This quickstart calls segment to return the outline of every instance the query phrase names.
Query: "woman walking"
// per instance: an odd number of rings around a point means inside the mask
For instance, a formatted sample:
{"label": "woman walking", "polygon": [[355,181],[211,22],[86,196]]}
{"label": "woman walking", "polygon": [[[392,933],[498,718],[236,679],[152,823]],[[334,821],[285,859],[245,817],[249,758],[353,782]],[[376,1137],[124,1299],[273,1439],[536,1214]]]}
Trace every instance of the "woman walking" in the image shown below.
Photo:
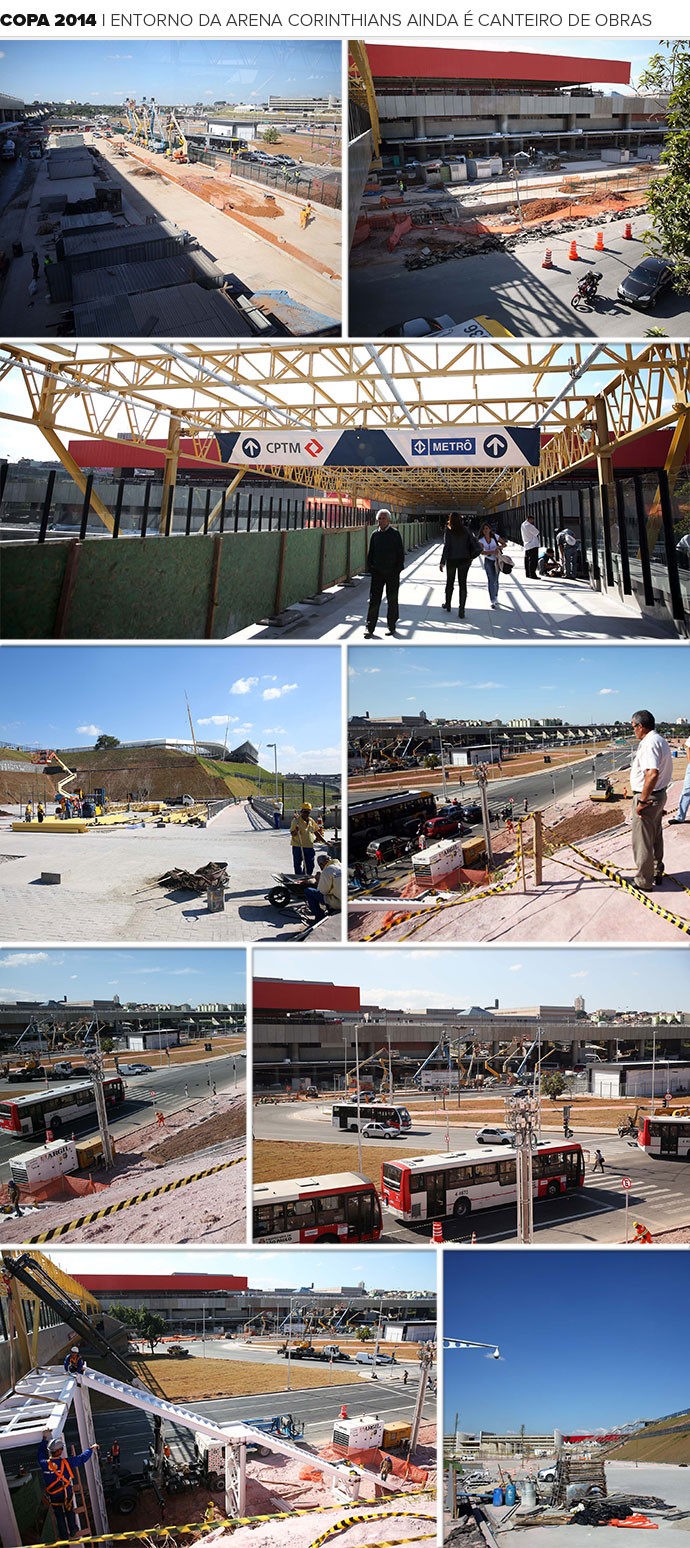
{"label": "woman walking", "polygon": [[505,545],[503,540],[495,532],[489,523],[485,522],[480,529],[479,536],[479,542],[486,573],[491,607],[498,608],[498,598],[500,563],[501,554]]}
{"label": "woman walking", "polygon": [[446,572],[445,596],[444,609],[450,613],[455,577],[458,582],[458,600],[459,606],[458,617],[464,620],[467,594],[467,577],[472,560],[481,552],[478,540],[466,525],[461,513],[453,511],[449,516],[444,535],[443,549],[440,561],[440,570]]}

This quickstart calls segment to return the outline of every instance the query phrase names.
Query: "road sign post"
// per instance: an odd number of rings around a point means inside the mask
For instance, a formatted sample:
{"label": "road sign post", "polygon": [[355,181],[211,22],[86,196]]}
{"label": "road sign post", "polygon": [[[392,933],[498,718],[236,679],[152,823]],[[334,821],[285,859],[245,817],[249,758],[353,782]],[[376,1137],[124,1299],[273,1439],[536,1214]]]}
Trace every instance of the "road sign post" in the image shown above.
{"label": "road sign post", "polygon": [[627,1246],[629,1239],[629,1202],[630,1192],[632,1185],[632,1180],[628,1177],[621,1177],[621,1185],[624,1191],[625,1197],[625,1243]]}

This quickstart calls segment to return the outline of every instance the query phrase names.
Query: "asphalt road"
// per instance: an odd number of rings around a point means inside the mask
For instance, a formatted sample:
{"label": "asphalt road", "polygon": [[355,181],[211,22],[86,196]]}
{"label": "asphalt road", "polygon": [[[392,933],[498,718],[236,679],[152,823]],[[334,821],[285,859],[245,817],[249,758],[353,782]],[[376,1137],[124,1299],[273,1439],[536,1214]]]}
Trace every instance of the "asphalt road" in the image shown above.
{"label": "asphalt road", "polygon": [[[333,1425],[344,1402],[350,1416],[375,1413],[397,1418],[411,1418],[415,1407],[417,1392],[417,1381],[412,1376],[405,1388],[400,1377],[395,1385],[386,1385],[379,1379],[375,1384],[363,1379],[361,1386],[332,1384],[313,1389],[227,1399],[212,1399],[201,1402],[184,1402],[183,1406],[220,1424],[273,1416],[289,1412],[305,1424],[304,1439],[313,1444],[320,1444],[331,1439]],[[93,1410],[97,1441],[105,1452],[116,1438],[121,1444],[122,1469],[141,1470],[153,1433],[152,1421],[143,1412],[123,1406],[116,1409]],[[190,1459],[193,1454],[193,1432],[165,1423],[164,1429],[175,1458],[181,1461]],[[432,1420],[436,1417],[436,1398],[427,1394],[423,1410],[425,1419]],[[66,1430],[68,1443],[78,1443],[76,1426],[71,1419]]]}
{"label": "asphalt road", "polygon": [[[629,1221],[640,1218],[653,1232],[686,1224],[690,1219],[690,1167],[682,1162],[651,1160],[633,1144],[608,1132],[589,1131],[576,1137],[593,1160],[595,1149],[600,1147],[607,1163],[604,1174],[592,1175],[588,1166],[584,1188],[554,1201],[545,1200],[535,1205],[535,1241],[573,1246],[597,1242],[602,1243],[624,1240],[626,1197],[620,1177],[630,1177],[633,1185],[628,1194]],[[306,1122],[304,1108],[261,1106],[254,1108],[255,1137],[265,1140],[298,1140],[302,1143],[356,1143],[356,1136],[333,1129],[320,1103],[317,1116],[309,1109],[310,1121]],[[515,1207],[480,1212],[457,1222],[444,1221],[444,1240],[467,1242],[475,1231],[479,1244],[515,1241]],[[415,1124],[405,1139],[405,1148],[416,1147],[420,1155],[446,1152],[446,1124]],[[384,1210],[384,1242],[413,1245],[430,1240],[431,1225],[411,1229]],[[476,1125],[453,1124],[451,1115],[449,1149],[456,1150],[475,1148]],[[396,1141],[390,1141],[390,1156],[395,1157]],[[549,1130],[545,1139],[557,1138]]]}
{"label": "asphalt road", "polygon": [[[238,1053],[233,1056],[228,1055],[189,1065],[173,1065],[156,1069],[153,1074],[126,1078],[126,1099],[110,1122],[113,1135],[130,1133],[141,1124],[150,1121],[154,1107],[168,1113],[182,1106],[188,1095],[191,1102],[208,1095],[211,1081],[215,1081],[219,1091],[231,1092],[245,1081],[247,1055]],[[23,1141],[0,1129],[0,1179],[5,1180],[9,1175],[9,1161],[12,1156],[21,1155],[41,1144],[41,1136]],[[69,1126],[69,1132],[83,1138],[98,1133],[97,1118],[93,1115]],[[16,1096],[30,1091],[38,1094],[44,1087],[38,1082],[12,1087]],[[140,1062],[148,1062],[145,1056]]]}
{"label": "asphalt road", "polygon": [[[491,780],[487,788],[490,811],[514,797],[516,804],[516,815],[526,799],[529,809],[572,792],[579,791],[592,785],[593,777],[624,769],[629,766],[631,755],[628,747],[616,747],[597,758],[587,757],[571,764],[547,765],[534,773]],[[478,784],[466,780],[466,771],[462,769],[463,785],[459,789],[450,772],[447,783],[447,800],[457,798],[463,803],[471,803],[478,800]],[[374,790],[353,793],[351,803],[379,795],[400,793],[402,787],[394,783],[388,784],[384,775],[377,778]],[[424,769],[409,771],[409,789],[424,787]],[[445,804],[442,789],[434,787],[434,792],[439,806]]]}
{"label": "asphalt road", "polygon": [[[489,315],[516,336],[642,338],[650,325],[661,326],[669,337],[686,337],[690,322],[688,297],[666,292],[651,312],[634,310],[615,298],[619,281],[647,255],[642,233],[649,227],[649,216],[643,212],[632,220],[633,240],[624,240],[625,220],[604,224],[605,253],[594,252],[597,227],[587,225],[550,240],[554,268],[542,268],[546,244],[543,235],[519,243],[513,252],[490,252],[474,257],[450,260],[426,269],[410,271],[403,266],[404,243],[392,262],[377,261],[352,268],[350,283],[350,330],[355,336],[379,336],[387,328],[414,317],[447,314],[459,322],[478,315]],[[576,311],[570,304],[579,278],[595,269],[603,275],[597,311]],[[571,239],[575,238],[580,259],[570,263],[568,255]]]}

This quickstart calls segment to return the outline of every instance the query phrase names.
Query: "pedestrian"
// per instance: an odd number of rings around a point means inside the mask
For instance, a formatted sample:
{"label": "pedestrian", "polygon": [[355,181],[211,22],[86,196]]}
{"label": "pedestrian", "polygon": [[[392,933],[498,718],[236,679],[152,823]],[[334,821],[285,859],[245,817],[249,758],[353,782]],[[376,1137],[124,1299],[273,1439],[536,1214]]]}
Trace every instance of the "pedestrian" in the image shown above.
{"label": "pedestrian", "polygon": [[305,872],[309,877],[313,874],[315,862],[315,843],[317,838],[323,840],[323,831],[312,815],[312,803],[304,802],[299,811],[293,815],[290,832],[294,875],[299,876]]}
{"label": "pedestrian", "polygon": [[503,541],[494,530],[489,523],[485,522],[480,528],[479,537],[479,542],[484,564],[490,599],[490,604],[493,609],[498,607],[498,598],[500,563],[501,554],[505,545]]}
{"label": "pedestrian", "polygon": [[40,261],[37,253],[34,249],[31,260],[32,264],[33,280],[38,281],[40,270]]}
{"label": "pedestrian", "polygon": [[392,1470],[392,1458],[384,1453],[380,1466],[379,1475],[381,1480],[385,1482]]}
{"label": "pedestrian", "polygon": [[319,872],[316,886],[305,887],[305,902],[313,918],[317,921],[330,913],[337,913],[341,912],[342,892],[342,869],[339,861],[325,854],[318,857]]}
{"label": "pedestrian", "polygon": [[537,578],[537,565],[539,556],[540,536],[539,530],[528,514],[521,525],[521,538],[523,546],[525,576],[529,579]]}
{"label": "pedestrian", "polygon": [[376,526],[369,543],[367,559],[367,569],[371,578],[365,636],[368,640],[373,637],[378,619],[384,588],[386,593],[387,611],[387,635],[395,636],[399,615],[399,592],[400,580],[405,560],[403,541],[399,532],[393,525],[390,510],[383,508],[376,513]]}
{"label": "pedestrian", "polygon": [[604,1172],[604,1158],[601,1151],[598,1147],[595,1152],[595,1157],[594,1164],[592,1168],[592,1173],[599,1171],[603,1174]]}
{"label": "pedestrian", "polygon": [[527,815],[529,811],[529,807],[528,798],[524,798],[523,809],[524,815]]}
{"label": "pedestrian", "polygon": [[553,549],[547,546],[543,555],[539,557],[536,569],[536,573],[538,578],[555,578],[563,576],[562,566],[557,561]]}
{"label": "pedestrian", "polygon": [[59,1538],[72,1537],[79,1531],[79,1527],[74,1496],[74,1481],[75,1469],[84,1467],[86,1463],[99,1448],[96,1442],[82,1453],[67,1460],[62,1439],[50,1440],[50,1430],[45,1430],[36,1455],[43,1475],[46,1495],[53,1510]]}
{"label": "pedestrian", "polygon": [[184,1093],[185,1099],[188,1099],[189,1095],[189,1088],[188,1083],[185,1083],[184,1088]]}
{"label": "pedestrian", "polygon": [[215,1097],[217,1093],[217,1088],[216,1081],[212,1080],[211,1084],[211,1088],[212,1096]]}
{"label": "pedestrian", "polygon": [[16,1217],[21,1218],[20,1197],[20,1191],[17,1183],[13,1176],[9,1178],[8,1185],[8,1195],[9,1203]]}
{"label": "pedestrian", "polygon": [[308,226],[315,217],[313,208],[310,202],[307,202],[300,212],[300,226],[302,230],[306,230]]}
{"label": "pedestrian", "polygon": [[121,1454],[120,1445],[119,1441],[117,1439],[112,1442],[110,1453],[110,1459],[114,1468],[119,1471]]}
{"label": "pedestrian", "polygon": [[669,825],[679,825],[685,822],[690,806],[690,736],[685,741],[685,747],[688,753],[684,781],[675,818],[670,819]]}
{"label": "pedestrian", "polygon": [[558,547],[564,574],[567,579],[577,579],[577,556],[578,544],[577,539],[569,527],[565,525],[555,536],[555,540]]}
{"label": "pedestrian", "polygon": [[159,1128],[165,1126],[165,1116],[162,1110],[156,1110],[155,1116],[156,1118],[156,1123]]}
{"label": "pedestrian", "polygon": [[409,1369],[405,1368],[403,1376],[403,1385],[405,1386],[408,1384],[409,1374],[408,1370]]}
{"label": "pedestrian", "polygon": [[663,813],[665,808],[668,787],[673,779],[673,759],[669,743],[655,729],[655,720],[651,711],[641,710],[632,714],[631,723],[637,746],[630,773],[630,783],[632,795],[632,847],[636,870],[633,883],[643,891],[651,891],[654,885],[660,885],[664,875]]}
{"label": "pedestrian", "polygon": [[634,1230],[632,1239],[634,1243],[652,1244],[653,1240],[652,1234],[649,1230],[643,1223],[635,1221],[633,1224]]}
{"label": "pedestrian", "polygon": [[424,851],[427,845],[427,841],[426,836],[422,829],[418,836],[417,845],[420,852]]}
{"label": "pedestrian", "polygon": [[466,606],[468,573],[473,559],[481,553],[479,541],[466,525],[461,513],[454,511],[449,515],[444,535],[443,547],[439,567],[446,575],[444,610],[450,613],[453,590],[456,575],[458,584],[458,618],[464,619]]}
{"label": "pedestrian", "polygon": [[25,809],[24,818],[24,823],[31,823],[33,819],[33,810],[31,802],[27,802]]}
{"label": "pedestrian", "polygon": [[44,822],[45,816],[45,810],[43,804],[39,802],[37,808],[36,814],[38,823],[41,824]]}

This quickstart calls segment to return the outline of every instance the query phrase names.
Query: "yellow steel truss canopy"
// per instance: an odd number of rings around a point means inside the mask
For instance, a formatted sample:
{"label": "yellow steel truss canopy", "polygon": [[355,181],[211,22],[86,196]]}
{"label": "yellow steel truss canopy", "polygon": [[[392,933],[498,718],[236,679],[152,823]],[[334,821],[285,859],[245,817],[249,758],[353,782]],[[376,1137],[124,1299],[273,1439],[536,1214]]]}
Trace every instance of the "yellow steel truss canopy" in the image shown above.
{"label": "yellow steel truss canopy", "polygon": [[[600,466],[618,448],[655,429],[673,429],[669,468],[684,457],[690,433],[690,353],[686,344],[658,341],[638,344],[526,342],[386,341],[377,344],[311,343],[206,346],[184,341],[173,345],[20,343],[0,346],[0,378],[6,400],[13,385],[8,420],[35,426],[83,489],[85,476],[67,450],[67,438],[122,441],[144,448],[154,439],[164,443],[165,482],[175,482],[182,438],[201,469],[218,465],[216,433],[290,427],[315,429],[470,427],[474,424],[542,427],[541,465],[528,469],[464,468],[252,468],[268,477],[339,495],[383,501],[399,509],[481,504],[488,508],[518,500],[524,488],[542,486],[594,460]],[[95,494],[91,505],[109,526],[110,515]],[[228,464],[228,478],[233,488],[244,474]]]}

